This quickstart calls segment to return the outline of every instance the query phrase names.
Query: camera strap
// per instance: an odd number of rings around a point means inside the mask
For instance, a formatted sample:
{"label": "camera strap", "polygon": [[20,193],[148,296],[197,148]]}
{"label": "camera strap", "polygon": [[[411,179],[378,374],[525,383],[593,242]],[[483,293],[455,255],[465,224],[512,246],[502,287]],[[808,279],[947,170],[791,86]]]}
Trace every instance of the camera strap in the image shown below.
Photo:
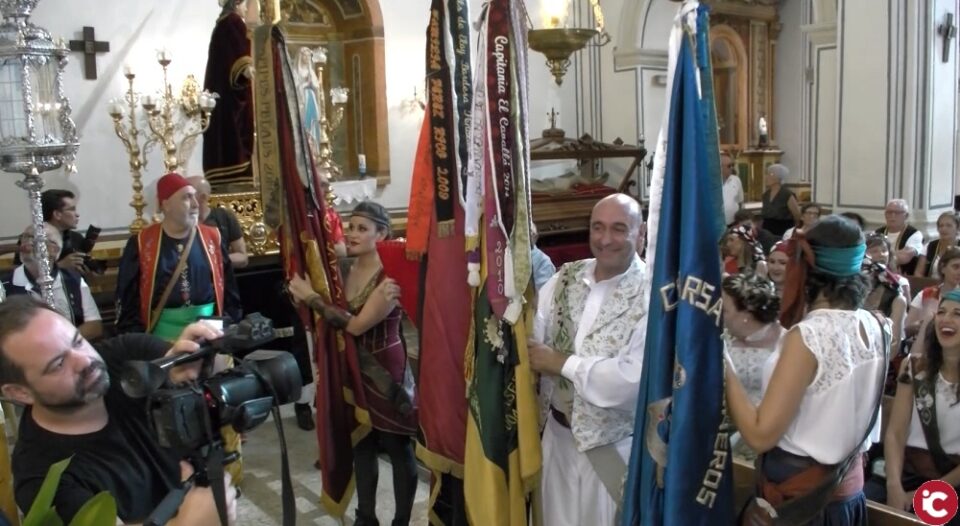
{"label": "camera strap", "polygon": [[278,434],[281,456],[281,498],[283,519],[282,526],[295,526],[296,520],[296,510],[289,465],[287,446],[280,413],[279,400],[272,385],[260,371],[252,368],[250,370],[266,388],[273,400],[273,405],[271,412]]}
{"label": "camera strap", "polygon": [[206,457],[206,470],[214,500],[221,523],[221,525],[226,526],[229,524],[226,502],[226,489],[224,483],[224,451],[222,443],[218,441]]}

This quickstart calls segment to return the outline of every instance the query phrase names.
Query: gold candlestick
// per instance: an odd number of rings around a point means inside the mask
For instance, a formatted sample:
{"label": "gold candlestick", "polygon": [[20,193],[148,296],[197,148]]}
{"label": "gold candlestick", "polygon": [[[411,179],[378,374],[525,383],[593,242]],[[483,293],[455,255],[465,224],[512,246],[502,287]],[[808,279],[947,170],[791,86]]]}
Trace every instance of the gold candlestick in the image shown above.
{"label": "gold candlestick", "polygon": [[[121,102],[117,100],[111,101],[109,107],[109,113],[114,122],[115,133],[128,152],[130,170],[133,181],[132,185],[133,195],[129,204],[135,211],[135,218],[131,223],[129,229],[132,234],[136,234],[148,225],[143,218],[143,209],[147,206],[143,196],[142,171],[147,165],[147,155],[155,141],[149,138],[141,148],[139,137],[140,133],[136,117],[136,110],[139,100],[139,96],[134,89],[134,83],[135,75],[131,68],[127,67],[124,74],[128,82],[128,89]],[[124,124],[125,117],[128,122],[126,128]]]}
{"label": "gold candlestick", "polygon": [[[209,127],[211,113],[216,103],[216,95],[199,89],[199,85],[193,75],[188,75],[179,96],[174,96],[168,77],[168,68],[172,60],[168,51],[160,50],[156,58],[163,71],[163,84],[160,96],[139,94],[134,88],[135,73],[129,66],[125,68],[124,74],[128,81],[128,89],[122,101],[114,100],[109,103],[109,112],[114,121],[115,131],[128,153],[132,179],[133,198],[129,205],[134,208],[136,216],[130,227],[131,233],[137,233],[148,224],[143,218],[143,209],[147,206],[143,196],[142,171],[147,165],[147,155],[154,145],[160,143],[163,147],[163,159],[165,172],[177,172],[183,165],[195,139]],[[137,112],[138,106],[142,109],[147,127],[145,141],[141,147]],[[125,117],[128,122],[124,125]]]}

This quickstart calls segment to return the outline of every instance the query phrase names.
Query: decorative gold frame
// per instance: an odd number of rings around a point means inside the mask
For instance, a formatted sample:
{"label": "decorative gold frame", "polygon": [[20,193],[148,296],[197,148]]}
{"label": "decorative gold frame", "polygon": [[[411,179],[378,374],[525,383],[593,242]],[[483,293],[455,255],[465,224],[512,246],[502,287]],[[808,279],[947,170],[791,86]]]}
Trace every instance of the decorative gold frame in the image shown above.
{"label": "decorative gold frame", "polygon": [[237,217],[242,228],[248,251],[253,255],[263,255],[279,253],[279,240],[276,232],[264,223],[260,192],[242,192],[210,195],[209,206],[213,208],[218,206],[233,211]]}

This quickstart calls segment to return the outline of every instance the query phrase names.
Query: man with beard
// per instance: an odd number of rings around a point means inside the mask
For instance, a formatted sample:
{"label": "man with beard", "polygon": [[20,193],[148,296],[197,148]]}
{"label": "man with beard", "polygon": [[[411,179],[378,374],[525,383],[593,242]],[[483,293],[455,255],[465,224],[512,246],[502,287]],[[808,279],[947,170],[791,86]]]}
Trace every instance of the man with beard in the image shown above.
{"label": "man with beard", "polygon": [[169,341],[175,339],[185,326],[202,317],[225,316],[239,322],[241,305],[231,263],[217,228],[199,224],[199,206],[194,187],[178,173],[168,173],[157,182],[157,196],[163,219],[162,223],[150,225],[128,240],[120,262],[117,286],[117,332],[147,332]]}
{"label": "man with beard", "polygon": [[[98,492],[107,491],[115,498],[119,517],[126,525],[142,521],[189,472],[189,465],[180,462],[171,452],[160,447],[149,428],[143,401],[129,398],[123,392],[117,377],[124,360],[152,360],[165,355],[196,352],[201,341],[216,338],[221,334],[200,323],[188,326],[174,345],[145,334],[129,334],[101,341],[95,349],[66,318],[32,296],[19,296],[0,304],[0,393],[25,406],[12,461],[16,499],[20,509],[29,510],[52,463],[71,458],[52,502],[64,523],[69,523],[78,510]],[[194,487],[187,493],[176,516],[168,525],[218,524],[211,488]],[[201,365],[196,362],[173,369],[170,374],[172,383],[196,379]],[[228,516],[234,519],[236,492],[225,477]]]}

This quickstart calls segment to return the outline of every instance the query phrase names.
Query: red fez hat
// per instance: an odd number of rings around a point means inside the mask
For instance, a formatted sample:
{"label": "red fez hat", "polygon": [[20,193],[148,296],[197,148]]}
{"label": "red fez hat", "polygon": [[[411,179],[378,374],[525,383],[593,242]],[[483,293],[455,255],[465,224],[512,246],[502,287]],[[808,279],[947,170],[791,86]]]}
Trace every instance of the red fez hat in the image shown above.
{"label": "red fez hat", "polygon": [[183,177],[176,173],[168,173],[160,178],[157,184],[157,191],[158,205],[162,206],[163,201],[164,201],[181,189],[188,186],[193,186]]}

